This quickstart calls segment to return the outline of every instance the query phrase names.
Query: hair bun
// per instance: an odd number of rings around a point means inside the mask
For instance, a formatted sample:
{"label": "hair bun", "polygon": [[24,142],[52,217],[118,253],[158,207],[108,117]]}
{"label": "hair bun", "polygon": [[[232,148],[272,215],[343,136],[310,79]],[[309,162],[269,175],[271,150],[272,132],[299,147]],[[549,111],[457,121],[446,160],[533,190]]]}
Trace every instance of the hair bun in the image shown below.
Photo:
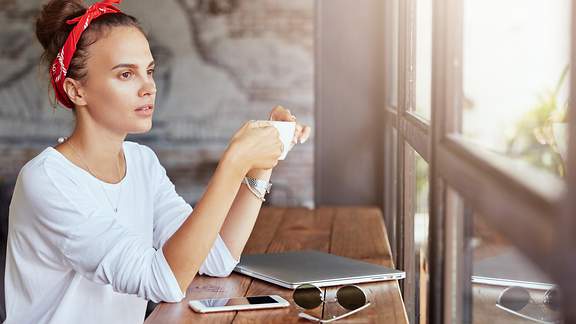
{"label": "hair bun", "polygon": [[44,5],[36,21],[36,36],[43,47],[45,51],[42,58],[50,63],[56,56],[58,52],[65,42],[67,37],[73,26],[66,23],[67,20],[81,15],[85,12],[87,8],[81,0],[52,0]]}

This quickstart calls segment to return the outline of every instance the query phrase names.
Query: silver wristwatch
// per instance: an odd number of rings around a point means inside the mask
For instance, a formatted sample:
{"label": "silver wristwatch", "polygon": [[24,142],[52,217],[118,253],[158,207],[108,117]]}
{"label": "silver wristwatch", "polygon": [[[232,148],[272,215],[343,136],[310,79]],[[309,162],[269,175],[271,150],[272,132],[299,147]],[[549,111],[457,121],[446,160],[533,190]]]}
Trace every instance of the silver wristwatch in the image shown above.
{"label": "silver wristwatch", "polygon": [[259,198],[260,200],[265,201],[264,197],[266,193],[270,193],[270,188],[271,190],[272,183],[269,182],[265,180],[257,179],[246,176],[243,180],[243,183],[247,185],[251,192]]}

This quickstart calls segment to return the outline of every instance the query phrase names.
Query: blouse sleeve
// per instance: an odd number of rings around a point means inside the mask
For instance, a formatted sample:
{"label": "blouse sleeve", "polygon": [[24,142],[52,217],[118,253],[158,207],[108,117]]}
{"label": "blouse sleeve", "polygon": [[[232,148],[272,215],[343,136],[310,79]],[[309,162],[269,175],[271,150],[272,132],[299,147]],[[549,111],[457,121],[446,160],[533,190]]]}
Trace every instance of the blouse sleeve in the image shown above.
{"label": "blouse sleeve", "polygon": [[[155,167],[157,175],[157,182],[158,186],[155,194],[154,203],[154,243],[156,248],[160,249],[164,244],[192,213],[192,208],[176,191],[174,185],[167,176],[165,168],[161,165],[153,152],[155,159]],[[231,254],[225,243],[219,234],[218,234],[208,255],[199,270],[199,274],[205,274],[210,276],[221,277],[228,277],[238,263]]]}
{"label": "blouse sleeve", "polygon": [[47,166],[47,160],[34,169],[23,173],[22,192],[33,213],[32,226],[36,227],[42,238],[61,257],[63,264],[67,264],[77,272],[89,280],[98,283],[111,285],[114,291],[123,293],[134,294],[152,301],[178,302],[183,299],[184,295],[163,254],[162,249],[155,249],[139,234],[122,225],[105,209],[98,204],[86,187],[80,184],[63,172],[56,166]]}

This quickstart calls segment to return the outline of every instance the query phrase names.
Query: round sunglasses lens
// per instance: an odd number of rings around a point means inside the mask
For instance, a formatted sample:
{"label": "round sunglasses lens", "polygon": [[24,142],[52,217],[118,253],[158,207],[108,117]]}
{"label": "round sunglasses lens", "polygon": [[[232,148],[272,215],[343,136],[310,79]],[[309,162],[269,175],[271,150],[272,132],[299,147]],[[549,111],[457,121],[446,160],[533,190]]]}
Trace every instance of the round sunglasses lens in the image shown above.
{"label": "round sunglasses lens", "polygon": [[530,300],[530,296],[529,292],[525,289],[520,287],[510,287],[503,291],[498,301],[498,304],[514,311],[520,311],[528,304]]}
{"label": "round sunglasses lens", "polygon": [[367,300],[365,293],[357,286],[344,286],[337,291],[337,297],[338,303],[348,310],[354,310],[363,306],[366,304]]}
{"label": "round sunglasses lens", "polygon": [[297,287],[293,294],[293,299],[296,304],[301,307],[305,309],[312,309],[318,307],[322,302],[322,296],[321,298],[322,291],[317,287],[308,284],[304,284]]}

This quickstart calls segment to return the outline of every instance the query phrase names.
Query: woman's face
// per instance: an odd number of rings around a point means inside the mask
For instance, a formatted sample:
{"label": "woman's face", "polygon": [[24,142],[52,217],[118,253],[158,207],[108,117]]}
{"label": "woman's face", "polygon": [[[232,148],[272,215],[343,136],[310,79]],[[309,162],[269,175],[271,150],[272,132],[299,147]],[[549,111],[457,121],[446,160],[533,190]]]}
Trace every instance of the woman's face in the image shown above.
{"label": "woman's face", "polygon": [[97,41],[88,48],[87,71],[87,77],[82,83],[82,90],[87,107],[88,116],[96,123],[119,134],[148,132],[152,126],[152,116],[154,109],[156,89],[153,77],[154,65],[153,58],[146,37],[135,27],[121,26],[110,29]]}

